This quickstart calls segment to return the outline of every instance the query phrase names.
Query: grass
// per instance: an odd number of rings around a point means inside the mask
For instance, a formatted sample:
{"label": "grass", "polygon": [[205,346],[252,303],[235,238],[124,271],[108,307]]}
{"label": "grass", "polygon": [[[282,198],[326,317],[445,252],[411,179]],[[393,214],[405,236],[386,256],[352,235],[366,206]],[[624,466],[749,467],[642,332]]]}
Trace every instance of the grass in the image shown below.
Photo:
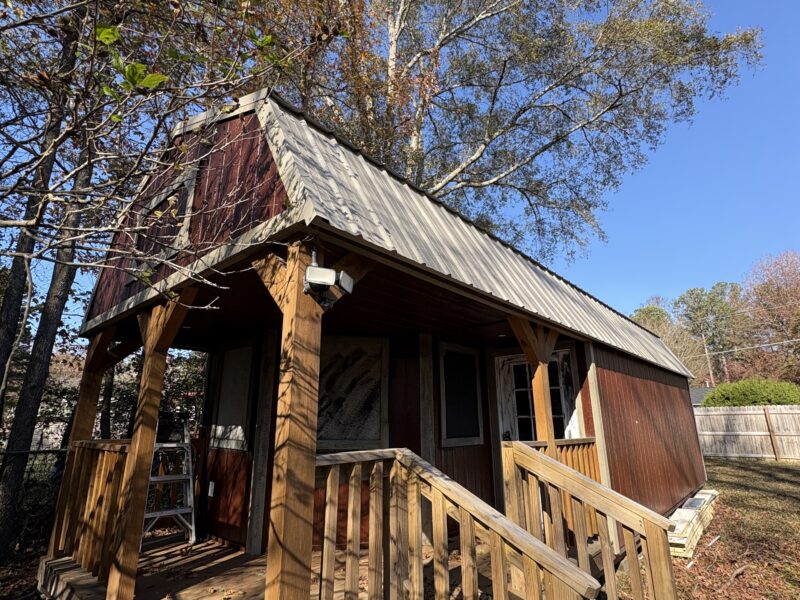
{"label": "grass", "polygon": [[741,459],[706,459],[709,488],[720,492],[714,519],[700,541],[692,561],[677,558],[673,562],[680,599],[800,599],[800,462],[782,462]]}

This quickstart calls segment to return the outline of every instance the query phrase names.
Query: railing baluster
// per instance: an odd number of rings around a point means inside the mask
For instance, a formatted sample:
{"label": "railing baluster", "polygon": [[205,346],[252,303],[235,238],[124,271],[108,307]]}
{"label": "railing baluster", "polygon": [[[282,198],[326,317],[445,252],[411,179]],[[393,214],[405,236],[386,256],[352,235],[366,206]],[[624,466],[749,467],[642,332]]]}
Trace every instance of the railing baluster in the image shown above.
{"label": "railing baluster", "polygon": [[335,572],[335,550],[337,534],[340,468],[337,464],[329,468],[326,485],[325,498],[325,512],[323,532],[323,543],[321,561],[320,592],[320,600],[332,600],[334,596]]}
{"label": "railing baluster", "polygon": [[446,499],[440,490],[433,488],[432,493],[433,549],[434,581],[434,589],[437,600],[443,600],[449,596],[449,576],[447,526],[447,516]]}
{"label": "railing baluster", "polygon": [[379,460],[374,463],[370,479],[370,494],[369,517],[370,530],[369,534],[368,591],[369,600],[382,600],[384,596],[384,568],[383,563],[384,539],[384,463]]}
{"label": "railing baluster", "polygon": [[405,583],[408,577],[408,560],[407,549],[408,545],[406,485],[407,473],[406,468],[396,460],[390,472],[391,507],[390,512],[390,554],[392,571],[390,585],[390,600],[402,600],[405,596]]}
{"label": "railing baluster", "polygon": [[618,600],[618,596],[616,586],[616,578],[614,558],[614,551],[611,542],[607,517],[599,512],[597,514],[600,543],[606,595],[609,600]]}
{"label": "railing baluster", "polygon": [[562,500],[561,491],[557,486],[547,483],[550,501],[551,516],[553,533],[553,542],[552,547],[563,556],[567,556],[567,551],[565,539],[564,516],[564,512],[562,506]]}
{"label": "railing baluster", "polygon": [[648,540],[644,536],[640,536],[640,541],[642,553],[642,564],[644,571],[644,577],[643,577],[647,598],[652,599],[655,597],[652,574],[650,570],[651,568]]}
{"label": "railing baluster", "polygon": [[626,561],[628,569],[628,574],[631,584],[632,594],[636,600],[643,600],[643,591],[640,574],[638,555],[638,550],[633,531],[627,527],[622,526],[624,543],[626,554]]}
{"label": "railing baluster", "polygon": [[490,534],[490,547],[492,582],[492,599],[507,600],[508,596],[507,566],[506,562],[505,543],[501,536],[493,530]]}
{"label": "railing baluster", "polygon": [[572,508],[576,549],[579,567],[586,572],[591,572],[588,548],[588,537],[586,531],[586,524],[584,506],[582,501],[574,497],[571,500]]}
{"label": "railing baluster", "polygon": [[531,473],[528,473],[527,481],[528,487],[528,499],[530,506],[529,513],[531,517],[528,522],[528,531],[539,540],[544,540],[542,525],[542,504],[540,494],[541,487],[538,477]]}
{"label": "railing baluster", "polygon": [[464,600],[477,600],[479,592],[475,534],[475,524],[472,515],[462,507],[459,512],[460,526],[460,543],[462,587]]}
{"label": "railing baluster", "polygon": [[345,577],[345,600],[357,600],[359,589],[360,544],[362,488],[361,479],[362,468],[360,463],[356,463],[351,470],[348,489],[348,511]]}
{"label": "railing baluster", "polygon": [[413,473],[408,476],[408,494],[407,498],[408,512],[408,531],[409,543],[408,547],[409,557],[409,598],[416,600],[421,600],[423,596],[423,566],[422,543],[422,519],[420,483],[417,476]]}
{"label": "railing baluster", "polygon": [[111,472],[112,479],[108,497],[108,511],[104,528],[104,533],[101,551],[101,562],[98,576],[101,581],[105,581],[107,577],[110,566],[111,558],[111,544],[115,537],[115,524],[116,508],[119,495],[120,483],[124,470],[126,455],[124,452],[113,453],[113,468]]}
{"label": "railing baluster", "polygon": [[524,555],[523,560],[523,568],[525,587],[523,598],[531,598],[537,600],[541,599],[542,591],[541,586],[542,582],[541,571],[539,567],[534,560]]}

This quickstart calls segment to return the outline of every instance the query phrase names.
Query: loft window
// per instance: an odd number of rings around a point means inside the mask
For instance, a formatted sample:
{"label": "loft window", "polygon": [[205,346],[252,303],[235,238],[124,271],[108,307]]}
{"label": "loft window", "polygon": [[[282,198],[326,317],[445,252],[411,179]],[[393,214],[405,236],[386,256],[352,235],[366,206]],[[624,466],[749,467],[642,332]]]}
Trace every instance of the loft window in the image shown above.
{"label": "loft window", "polygon": [[482,402],[480,383],[478,350],[449,344],[440,344],[440,389],[442,446],[447,447],[474,445],[483,444],[483,433]]}

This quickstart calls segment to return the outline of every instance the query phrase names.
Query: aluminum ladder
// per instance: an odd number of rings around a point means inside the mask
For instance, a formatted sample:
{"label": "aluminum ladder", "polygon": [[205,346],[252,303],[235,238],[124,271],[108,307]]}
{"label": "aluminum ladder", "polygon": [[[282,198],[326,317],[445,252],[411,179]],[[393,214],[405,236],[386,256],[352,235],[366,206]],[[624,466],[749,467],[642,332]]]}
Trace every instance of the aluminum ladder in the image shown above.
{"label": "aluminum ladder", "polygon": [[[193,545],[196,541],[196,515],[194,503],[194,477],[191,446],[188,429],[188,423],[184,418],[181,441],[156,443],[154,447],[154,458],[148,490],[148,498],[153,489],[154,504],[153,509],[145,513],[144,520],[143,535],[151,530],[161,518],[170,518],[184,531],[188,538],[188,542]],[[164,493],[171,495],[171,486],[181,484],[184,502],[182,506],[172,506],[162,509],[158,505]],[[161,473],[161,466],[165,464],[172,466],[180,464],[180,471],[176,473]],[[165,483],[167,490],[160,489]]]}

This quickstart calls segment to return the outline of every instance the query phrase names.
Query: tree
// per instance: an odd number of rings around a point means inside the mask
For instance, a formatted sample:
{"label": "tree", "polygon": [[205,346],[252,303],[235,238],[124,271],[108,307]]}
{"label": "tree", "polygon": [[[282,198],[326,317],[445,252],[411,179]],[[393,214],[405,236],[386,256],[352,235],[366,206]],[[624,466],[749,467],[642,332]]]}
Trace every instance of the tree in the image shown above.
{"label": "tree", "polygon": [[800,252],[788,251],[777,256],[764,258],[754,266],[744,282],[744,296],[746,300],[748,321],[741,346],[754,348],[737,353],[733,358],[737,375],[743,377],[765,377],[800,383],[800,329]]}
{"label": "tree", "polygon": [[[181,169],[186,162],[183,146],[164,154],[171,142],[170,129],[176,122],[217,102],[229,102],[254,78],[269,86],[280,58],[269,35],[264,33],[248,8],[214,2],[177,6],[149,1],[91,2],[87,0],[74,3],[28,1],[0,12],[0,30],[4,35],[0,51],[0,122],[3,126],[0,147],[0,227],[17,235],[4,235],[10,246],[11,267],[2,300],[0,338],[0,401],[5,395],[14,350],[27,323],[32,300],[31,269],[34,263],[50,263],[50,282],[38,319],[32,349],[18,397],[6,449],[15,452],[28,451],[44,394],[54,345],[78,267],[97,264],[115,235],[131,235],[139,226],[147,233],[176,218],[174,206],[155,216],[158,224],[130,218],[132,213],[142,209],[142,199],[134,192],[145,176],[152,178]],[[6,454],[0,477],[0,552],[13,546],[17,500],[26,468],[26,460],[8,460]],[[193,154],[189,166],[203,158]]]}
{"label": "tree", "polygon": [[703,354],[703,348],[702,343],[683,327],[677,323],[665,307],[666,301],[660,298],[648,300],[649,303],[637,309],[631,316],[633,320],[660,337],[666,346],[675,354],[694,376],[696,381],[701,381],[708,376],[707,364]]}
{"label": "tree", "polygon": [[707,362],[711,363],[711,376],[714,381],[714,375],[719,372],[723,373],[726,381],[731,380],[726,353],[736,347],[741,339],[741,332],[747,318],[744,312],[744,303],[741,286],[736,283],[718,282],[708,290],[701,288],[691,288],[678,297],[672,304],[678,323],[703,344],[702,351],[707,354]]}
{"label": "tree", "polygon": [[708,16],[700,4],[687,0],[612,0],[608,2],[552,0],[475,0],[468,2],[402,0],[394,3],[381,0],[369,4],[345,3],[342,10],[325,19],[317,10],[285,10],[286,20],[316,24],[320,36],[346,30],[347,37],[327,37],[324,51],[320,46],[289,67],[279,88],[307,111],[341,131],[357,145],[488,228],[546,260],[558,254],[579,250],[591,235],[602,235],[596,216],[605,205],[605,192],[618,186],[624,174],[645,164],[646,152],[659,144],[669,123],[691,119],[697,97],[718,95],[736,80],[742,64],[759,61],[759,34],[753,29],[718,36],[709,30]]}

